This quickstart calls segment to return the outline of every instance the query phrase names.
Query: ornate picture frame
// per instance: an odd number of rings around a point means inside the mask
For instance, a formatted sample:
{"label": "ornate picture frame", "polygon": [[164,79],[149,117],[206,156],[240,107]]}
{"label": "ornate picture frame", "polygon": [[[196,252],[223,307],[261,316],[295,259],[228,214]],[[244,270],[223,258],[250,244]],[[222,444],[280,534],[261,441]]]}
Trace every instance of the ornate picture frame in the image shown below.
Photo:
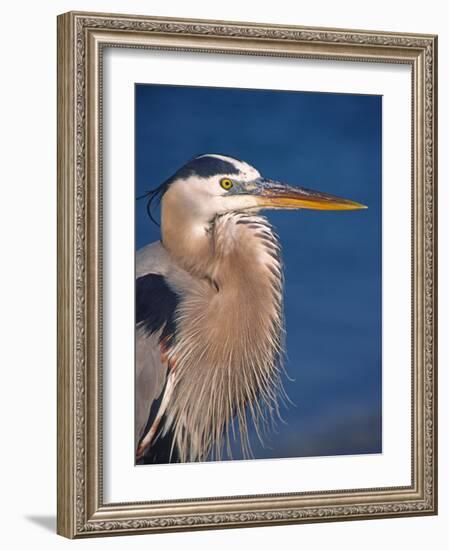
{"label": "ornate picture frame", "polygon": [[[426,515],[437,513],[437,156],[437,36],[429,35],[313,28],[245,23],[70,12],[58,17],[58,470],[58,533],[69,538],[155,532],[257,526],[326,521]],[[411,414],[410,485],[353,489],[179,499],[153,500],[149,490],[147,502],[104,502],[103,457],[103,299],[102,226],[103,190],[102,125],[103,55],[105,48],[119,48],[229,54],[335,61],[370,62],[407,65],[411,68],[412,180],[411,274],[412,282],[411,338],[412,348],[408,358],[411,369]]]}

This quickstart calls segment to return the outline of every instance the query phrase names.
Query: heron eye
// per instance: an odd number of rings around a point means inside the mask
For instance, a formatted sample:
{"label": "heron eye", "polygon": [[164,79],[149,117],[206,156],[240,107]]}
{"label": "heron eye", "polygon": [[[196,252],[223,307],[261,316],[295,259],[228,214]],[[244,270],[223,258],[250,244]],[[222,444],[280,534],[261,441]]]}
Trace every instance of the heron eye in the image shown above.
{"label": "heron eye", "polygon": [[220,184],[223,189],[228,190],[232,188],[233,186],[233,182],[228,178],[224,178],[220,180]]}

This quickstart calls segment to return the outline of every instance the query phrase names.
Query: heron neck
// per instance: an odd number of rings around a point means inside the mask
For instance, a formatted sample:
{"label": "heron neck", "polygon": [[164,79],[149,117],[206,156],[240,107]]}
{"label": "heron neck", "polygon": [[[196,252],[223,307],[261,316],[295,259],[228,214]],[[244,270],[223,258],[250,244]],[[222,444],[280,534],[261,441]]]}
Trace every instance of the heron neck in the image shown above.
{"label": "heron neck", "polygon": [[171,201],[170,204],[162,204],[161,229],[162,243],[173,259],[177,264],[192,275],[201,278],[207,277],[210,264],[214,254],[210,223],[207,219],[203,219],[197,212],[192,212],[181,205],[177,205],[175,201]]}

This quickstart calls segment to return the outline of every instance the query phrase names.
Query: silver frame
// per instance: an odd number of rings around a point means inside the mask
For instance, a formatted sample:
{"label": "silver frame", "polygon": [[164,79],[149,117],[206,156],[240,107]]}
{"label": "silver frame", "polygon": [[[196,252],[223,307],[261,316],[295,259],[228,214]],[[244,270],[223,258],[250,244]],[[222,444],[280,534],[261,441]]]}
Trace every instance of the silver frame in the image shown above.
{"label": "silver frame", "polygon": [[[245,23],[70,12],[58,17],[58,515],[57,532],[69,538],[196,529],[237,527],[437,514],[437,409],[436,405],[437,301],[436,166],[437,36],[429,35],[313,28]],[[131,503],[104,504],[102,493],[102,171],[101,134],[102,52],[105,47],[141,48],[228,54],[378,62],[409,64],[412,69],[412,220],[412,341],[411,360],[413,384],[411,390],[412,412],[412,484],[404,487],[244,496],[155,502]]]}

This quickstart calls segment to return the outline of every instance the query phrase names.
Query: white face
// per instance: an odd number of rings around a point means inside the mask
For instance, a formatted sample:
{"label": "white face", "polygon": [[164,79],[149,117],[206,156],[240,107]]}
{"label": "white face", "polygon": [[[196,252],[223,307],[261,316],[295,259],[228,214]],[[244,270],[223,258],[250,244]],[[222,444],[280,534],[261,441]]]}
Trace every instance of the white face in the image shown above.
{"label": "white face", "polygon": [[244,162],[217,155],[206,155],[231,162],[239,172],[238,174],[232,173],[224,173],[208,177],[200,177],[193,175],[184,179],[180,179],[172,183],[162,199],[163,203],[168,202],[182,208],[185,213],[196,218],[200,222],[208,222],[216,216],[227,212],[252,209],[258,209],[256,197],[248,194],[233,194],[232,192],[239,184],[253,181],[261,176],[255,168]]}

